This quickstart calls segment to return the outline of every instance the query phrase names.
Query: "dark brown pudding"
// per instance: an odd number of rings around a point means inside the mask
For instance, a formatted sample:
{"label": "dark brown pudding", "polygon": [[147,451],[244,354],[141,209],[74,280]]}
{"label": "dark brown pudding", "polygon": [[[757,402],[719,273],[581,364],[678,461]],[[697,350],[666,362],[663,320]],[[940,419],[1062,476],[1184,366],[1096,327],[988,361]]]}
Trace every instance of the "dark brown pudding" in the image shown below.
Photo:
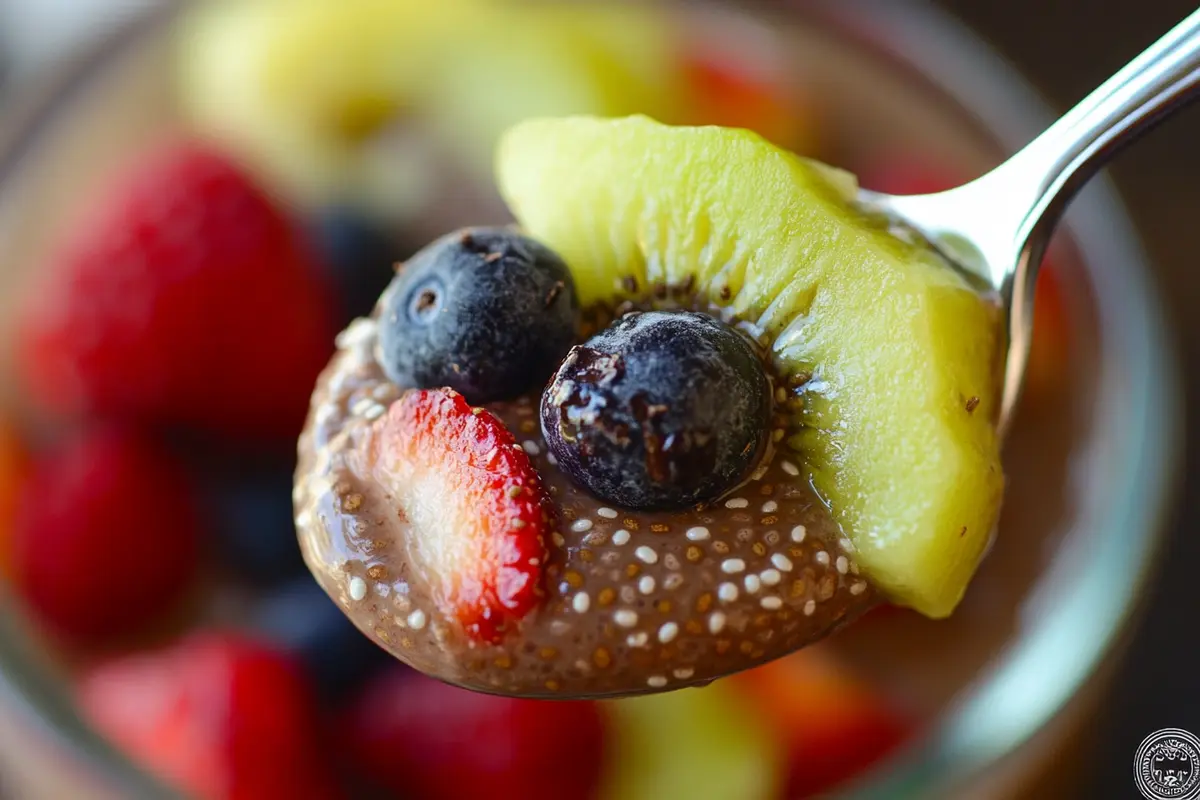
{"label": "dark brown pudding", "polygon": [[297,524],[306,561],[322,585],[364,633],[405,663],[444,680],[483,691],[536,696],[637,694],[694,685],[768,661],[821,638],[878,601],[854,562],[852,547],[785,453],[769,453],[747,482],[708,507],[676,512],[632,512],[609,507],[571,484],[547,451],[538,425],[536,396],[487,406],[508,428],[532,460],[559,513],[543,572],[544,601],[494,645],[473,639],[432,600],[429,575],[409,537],[413,531],[387,489],[372,477],[369,443],[401,389],[387,380],[376,360],[376,322],[360,318],[338,338],[339,351],[317,385],[308,426],[301,440],[295,499]]}

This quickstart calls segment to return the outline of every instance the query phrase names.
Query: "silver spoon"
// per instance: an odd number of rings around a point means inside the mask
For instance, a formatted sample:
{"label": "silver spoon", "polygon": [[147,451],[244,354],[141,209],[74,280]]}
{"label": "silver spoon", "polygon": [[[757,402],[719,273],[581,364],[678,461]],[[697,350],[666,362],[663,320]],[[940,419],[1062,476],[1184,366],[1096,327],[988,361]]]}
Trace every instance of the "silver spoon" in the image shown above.
{"label": "silver spoon", "polygon": [[923,237],[950,261],[980,279],[999,295],[1007,314],[1008,342],[998,425],[1002,437],[1007,429],[1020,393],[1030,347],[1035,278],[1049,238],[1068,201],[1096,171],[1122,147],[1192,99],[1200,78],[1200,13],[1198,9],[1124,67],[1020,151],[986,175],[955,189],[928,195],[893,196],[862,190],[858,201],[869,212],[882,214]]}

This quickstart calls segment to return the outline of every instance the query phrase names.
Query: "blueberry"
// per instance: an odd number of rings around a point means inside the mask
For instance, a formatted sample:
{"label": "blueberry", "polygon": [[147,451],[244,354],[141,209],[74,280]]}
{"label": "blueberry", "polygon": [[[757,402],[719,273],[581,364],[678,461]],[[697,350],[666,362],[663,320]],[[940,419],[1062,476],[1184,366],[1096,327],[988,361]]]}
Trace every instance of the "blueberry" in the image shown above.
{"label": "blueberry", "polygon": [[335,703],[359,686],[381,668],[395,662],[393,658],[358,630],[312,578],[306,577],[287,583],[265,598],[256,610],[251,624],[266,637],[297,655],[311,676],[323,699]]}
{"label": "blueberry", "polygon": [[714,317],[694,312],[632,312],[582,345],[572,349],[541,397],[541,420],[544,436],[561,469],[577,483],[602,500],[633,509],[677,510],[714,499],[742,480],[758,458],[767,440],[771,413],[771,387],[762,362],[745,337]]}
{"label": "blueberry", "polygon": [[577,306],[572,278],[564,262],[547,247],[505,228],[475,228],[456,232],[437,240],[412,258],[396,277],[382,299],[380,334],[381,363],[390,380],[400,385],[427,388],[447,386],[461,392],[472,404],[509,399],[545,382],[574,341]]}
{"label": "blueberry", "polygon": [[253,465],[211,474],[206,479],[218,553],[226,567],[255,584],[274,583],[306,573],[297,538],[292,507],[293,461],[280,459],[279,463]]}
{"label": "blueberry", "polygon": [[341,321],[346,324],[354,318],[370,315],[380,295],[395,276],[395,265],[407,258],[415,248],[405,247],[398,236],[393,236],[351,208],[336,206],[317,212],[311,230],[317,248],[330,271],[333,284],[338,291],[341,308]]}

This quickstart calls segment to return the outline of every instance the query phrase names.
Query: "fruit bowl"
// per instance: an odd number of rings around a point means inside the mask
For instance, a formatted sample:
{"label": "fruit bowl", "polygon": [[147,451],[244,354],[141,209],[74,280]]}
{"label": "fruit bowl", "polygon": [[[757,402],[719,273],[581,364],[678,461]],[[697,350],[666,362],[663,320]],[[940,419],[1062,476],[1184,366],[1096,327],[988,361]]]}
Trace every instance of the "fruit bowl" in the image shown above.
{"label": "fruit bowl", "polygon": [[[361,650],[365,637],[331,640],[295,623],[330,610],[302,574],[271,447],[245,446],[247,406],[189,409],[180,421],[152,419],[138,434],[81,432],[48,410],[71,386],[33,369],[51,387],[30,395],[26,334],[11,321],[46,301],[46,291],[32,287],[74,220],[97,206],[115,166],[130,162],[173,163],[172,181],[225,172],[204,159],[161,156],[158,143],[197,131],[236,155],[263,192],[229,188],[243,209],[262,209],[264,201],[315,234],[316,250],[350,270],[332,254],[366,251],[384,264],[413,251],[411,246],[463,225],[505,221],[487,166],[493,136],[514,117],[545,112],[643,113],[755,129],[769,140],[857,172],[867,187],[890,192],[925,192],[983,172],[1038,131],[1047,116],[1032,94],[980,43],[943,16],[916,3],[671,5],[687,45],[663,55],[656,43],[665,34],[630,8],[618,7],[591,18],[562,11],[521,20],[530,61],[481,64],[464,54],[420,54],[381,72],[371,57],[338,60],[344,67],[313,90],[231,84],[223,69],[237,35],[269,36],[270,68],[296,69],[344,36],[373,52],[361,17],[323,30],[316,8],[284,37],[251,20],[233,25],[206,5],[198,17],[170,8],[145,17],[30,93],[0,134],[0,515],[22,491],[57,492],[69,509],[96,507],[103,531],[135,529],[121,503],[71,487],[70,466],[86,477],[88,466],[130,486],[154,485],[163,512],[191,519],[174,487],[185,482],[198,499],[200,557],[149,539],[124,542],[149,554],[148,570],[186,561],[197,577],[176,611],[121,642],[106,635],[111,622],[57,589],[66,558],[46,558],[30,543],[0,549],[7,596],[0,637],[0,769],[50,796],[170,796],[159,776],[206,796],[222,796],[223,789],[186,764],[197,752],[149,747],[117,710],[175,690],[163,674],[185,675],[197,693],[222,669],[251,669],[277,704],[302,714],[287,669],[254,648],[262,631],[282,640],[319,685],[346,693],[321,710],[353,746],[342,767],[394,787],[417,773],[429,797],[471,791],[423,772],[439,756],[463,757],[447,742],[423,735],[436,726],[474,725],[543,744],[546,752],[605,751],[591,787],[603,797],[794,797],[836,789],[845,797],[1030,796],[1032,779],[1080,728],[1096,701],[1152,573],[1159,521],[1172,482],[1177,408],[1172,361],[1135,233],[1105,182],[1097,181],[1074,203],[1041,281],[1029,387],[1006,450],[1011,479],[998,536],[968,594],[952,618],[935,623],[909,612],[882,607],[833,639],[775,664],[709,686],[635,702],[529,711],[526,705],[476,705],[441,684],[427,684],[374,660],[370,646],[352,659],[317,659],[313,652]],[[289,307],[308,307],[292,285],[254,277],[260,305],[217,306],[223,322],[255,337],[273,334],[236,321],[247,308],[276,324],[270,300],[286,295]],[[433,41],[446,26],[499,24],[487,2],[463,4],[471,18],[428,16],[417,27]],[[333,278],[353,314],[365,313],[378,290],[379,275]],[[429,80],[400,81],[420,57],[458,59]],[[180,636],[193,626],[253,631],[252,641]],[[548,777],[537,788],[571,797],[578,775]],[[267,483],[266,495],[284,503],[283,524],[263,516],[279,503],[243,505]],[[276,547],[238,533],[253,518],[255,530],[286,530]],[[65,646],[47,618],[100,641]],[[78,518],[1,523],[73,532]],[[389,773],[394,748],[419,741],[424,749]],[[143,606],[167,591],[145,582],[126,595]],[[175,481],[161,458],[182,461],[190,476]],[[123,695],[111,687],[136,677],[141,697]],[[545,729],[573,729],[555,745],[545,742]],[[254,371],[225,374],[236,385],[254,383]],[[395,724],[379,724],[371,708],[392,709]],[[548,769],[544,759],[516,758],[527,770]],[[405,3],[364,3],[390,15]],[[255,432],[277,409],[248,417]],[[153,662],[129,662],[130,653],[158,653]],[[105,536],[85,556],[105,557]],[[505,103],[460,102],[493,94]],[[17,449],[36,450],[31,470]]]}

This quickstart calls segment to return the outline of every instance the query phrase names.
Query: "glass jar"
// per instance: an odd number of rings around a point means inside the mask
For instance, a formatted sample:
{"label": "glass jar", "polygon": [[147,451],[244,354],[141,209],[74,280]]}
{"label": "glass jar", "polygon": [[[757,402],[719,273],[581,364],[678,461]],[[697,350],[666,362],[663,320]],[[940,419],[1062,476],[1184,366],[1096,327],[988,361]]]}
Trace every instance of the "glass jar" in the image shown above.
{"label": "glass jar", "polygon": [[[844,797],[1028,797],[1047,790],[1047,765],[1077,739],[1103,693],[1124,637],[1139,608],[1159,544],[1161,519],[1177,466],[1178,403],[1173,363],[1143,252],[1111,185],[1098,178],[1073,202],[1054,253],[1070,331],[1070,358],[1059,366],[1066,381],[1024,404],[1005,456],[1011,484],[998,538],[959,613],[943,624],[914,619],[853,627],[831,644],[882,684],[913,699],[927,717],[911,745],[846,787]],[[872,157],[918,151],[933,154],[960,175],[978,174],[1039,133],[1051,116],[1020,78],[968,31],[926,4],[820,2],[704,4],[681,9],[716,49],[794,74],[820,127],[834,132],[817,155],[868,174]],[[112,36],[34,88],[5,116],[0,145],[0,305],[19,302],[21,276],[33,268],[56,230],[115,159],[127,158],[181,120],[169,63],[175,10],[165,7]],[[72,708],[62,667],[39,644],[27,621],[14,611],[0,620],[0,774],[26,797],[170,796],[80,721]],[[476,204],[432,203],[431,231],[478,221],[478,209],[494,207],[485,190]],[[3,379],[0,396],[13,395],[12,380]]]}

